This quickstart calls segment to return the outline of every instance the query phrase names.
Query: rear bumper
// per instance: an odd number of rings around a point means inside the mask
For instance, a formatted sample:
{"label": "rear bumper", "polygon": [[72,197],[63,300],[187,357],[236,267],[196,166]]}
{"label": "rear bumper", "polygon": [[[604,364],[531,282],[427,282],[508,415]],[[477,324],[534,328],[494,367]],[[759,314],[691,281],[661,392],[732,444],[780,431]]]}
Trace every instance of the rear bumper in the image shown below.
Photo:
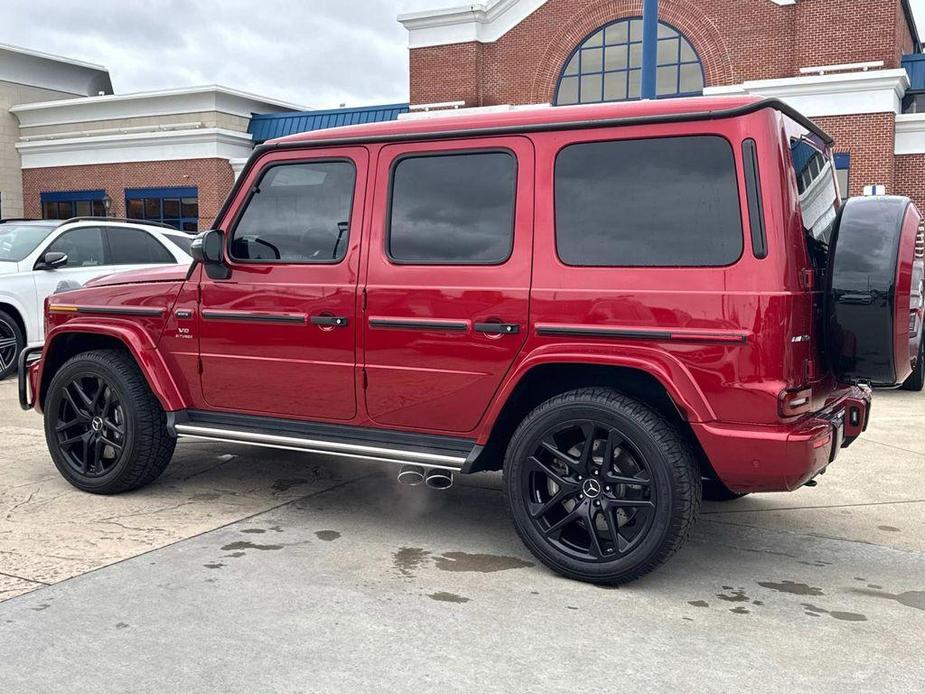
{"label": "rear bumper", "polygon": [[718,477],[733,492],[787,491],[795,489],[822,472],[836,457],[840,449],[851,444],[867,427],[871,406],[870,389],[852,386],[843,398],[831,407],[790,424],[767,426],[712,423],[692,423],[692,427]]}

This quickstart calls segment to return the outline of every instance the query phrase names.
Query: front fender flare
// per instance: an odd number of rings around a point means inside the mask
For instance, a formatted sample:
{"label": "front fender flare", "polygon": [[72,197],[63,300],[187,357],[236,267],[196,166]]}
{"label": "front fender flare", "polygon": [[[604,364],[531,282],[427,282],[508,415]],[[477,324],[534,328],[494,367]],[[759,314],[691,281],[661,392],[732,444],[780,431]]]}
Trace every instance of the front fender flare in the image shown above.
{"label": "front fender flare", "polygon": [[40,385],[40,389],[36,391],[36,407],[41,410],[45,387],[51,375],[45,375],[44,370],[56,348],[60,348],[67,337],[81,334],[110,337],[122,343],[135,360],[147,381],[149,386],[165,411],[175,411],[183,409],[187,406],[178,387],[150,335],[138,325],[131,322],[114,320],[105,322],[79,319],[74,319],[51,330],[46,337],[42,358],[35,366],[34,382]]}

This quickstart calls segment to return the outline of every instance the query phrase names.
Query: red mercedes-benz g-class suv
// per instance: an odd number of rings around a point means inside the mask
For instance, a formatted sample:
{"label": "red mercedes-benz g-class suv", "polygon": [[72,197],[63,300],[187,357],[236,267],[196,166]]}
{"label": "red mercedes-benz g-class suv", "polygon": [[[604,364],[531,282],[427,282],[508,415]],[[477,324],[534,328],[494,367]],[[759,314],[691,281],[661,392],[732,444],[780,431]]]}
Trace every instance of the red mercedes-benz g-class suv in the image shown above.
{"label": "red mercedes-benz g-class suv", "polygon": [[215,223],[194,242],[195,262],[188,272],[168,268],[109,276],[48,299],[45,349],[23,354],[19,382],[23,405],[44,411],[50,454],[64,478],[80,489],[105,495],[142,487],[166,469],[178,436],[257,445],[397,464],[404,480],[445,488],[456,474],[501,469],[517,533],[540,560],[566,576],[603,584],[623,583],[650,571],[677,550],[689,532],[703,498],[797,489],[819,475],[867,426],[871,385],[899,385],[922,359],[922,233],[919,213],[906,197],[840,199],[827,134],[783,103],[749,98],[696,98],[457,115],[336,129],[275,140],[256,149]]}

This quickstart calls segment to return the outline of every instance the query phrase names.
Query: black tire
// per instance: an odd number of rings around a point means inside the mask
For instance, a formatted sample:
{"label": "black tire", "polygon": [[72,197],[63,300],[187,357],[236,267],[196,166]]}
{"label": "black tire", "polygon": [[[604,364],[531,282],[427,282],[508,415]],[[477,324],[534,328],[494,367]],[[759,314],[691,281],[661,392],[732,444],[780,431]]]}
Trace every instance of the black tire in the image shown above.
{"label": "black tire", "polygon": [[531,552],[549,568],[569,578],[602,585],[615,585],[632,581],[648,573],[670,558],[686,540],[701,506],[701,478],[696,458],[682,435],[662,416],[638,401],[607,388],[585,388],[556,396],[537,407],[520,424],[509,443],[504,466],[505,494],[519,536]]}
{"label": "black tire", "polygon": [[0,311],[0,381],[16,373],[19,355],[25,346],[25,336],[17,321],[5,311]]}
{"label": "black tire", "polygon": [[116,494],[140,488],[155,480],[166,468],[172,457],[176,442],[168,433],[166,415],[133,359],[124,352],[116,350],[101,350],[82,353],[71,358],[58,370],[50,383],[45,401],[45,430],[49,451],[58,470],[67,481],[81,490],[97,494]]}
{"label": "black tire", "polygon": [[708,479],[702,479],[702,496],[704,501],[719,502],[724,502],[736,500],[748,495],[748,493],[738,493],[731,490],[718,480]]}
{"label": "black tire", "polygon": [[923,340],[919,348],[919,352],[916,365],[911,375],[903,384],[901,388],[904,390],[918,392],[922,391],[925,386],[925,340]]}

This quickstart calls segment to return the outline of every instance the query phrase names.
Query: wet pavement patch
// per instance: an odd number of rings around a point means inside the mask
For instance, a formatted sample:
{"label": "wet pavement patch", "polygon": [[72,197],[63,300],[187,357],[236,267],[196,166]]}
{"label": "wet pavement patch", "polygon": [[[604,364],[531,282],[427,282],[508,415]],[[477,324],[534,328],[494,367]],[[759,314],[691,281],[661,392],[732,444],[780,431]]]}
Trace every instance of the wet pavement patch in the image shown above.
{"label": "wet pavement patch", "polygon": [[262,534],[266,532],[266,530],[258,528],[249,528],[241,530],[242,533],[247,534]]}
{"label": "wet pavement patch", "polygon": [[747,602],[751,600],[745,593],[744,589],[738,589],[734,590],[727,588],[727,590],[731,590],[731,594],[716,594],[716,597],[727,602]]}
{"label": "wet pavement patch", "polygon": [[115,625],[116,630],[117,629],[124,629],[129,627],[129,624],[122,622],[120,622]]}
{"label": "wet pavement patch", "polygon": [[878,590],[858,589],[852,589],[853,593],[879,598],[893,600],[905,606],[925,611],[925,591],[911,591],[895,594]]}
{"label": "wet pavement patch", "polygon": [[814,605],[810,603],[802,603],[801,605],[805,610],[807,615],[814,616],[825,614],[829,615],[834,618],[843,621],[849,621],[856,622],[867,621],[867,617],[859,613],[840,611],[831,611]]}
{"label": "wet pavement patch", "polygon": [[405,577],[413,577],[415,572],[424,562],[430,553],[421,548],[403,547],[393,554],[393,563],[396,569]]}
{"label": "wet pavement patch", "polygon": [[515,557],[486,554],[471,554],[463,552],[448,552],[434,559],[437,568],[445,571],[458,572],[468,572],[491,573],[500,571],[535,566],[532,562],[526,561]]}
{"label": "wet pavement patch", "polygon": [[737,606],[739,607],[732,608],[731,607],[730,612],[737,614],[748,614],[751,612],[746,607],[742,606]]}
{"label": "wet pavement patch", "polygon": [[881,525],[877,527],[879,530],[889,532],[900,532],[900,529],[896,527],[887,525]]}
{"label": "wet pavement patch", "polygon": [[207,563],[203,565],[205,568],[212,569],[219,569],[227,565],[223,564],[225,563],[215,562],[217,563]]}
{"label": "wet pavement patch", "polygon": [[284,492],[288,491],[294,487],[308,483],[308,480],[304,478],[295,478],[291,479],[284,479],[276,480],[272,486],[272,489],[277,492]]}
{"label": "wet pavement patch", "polygon": [[189,500],[196,501],[211,501],[219,499],[222,495],[219,493],[199,493],[191,496]]}
{"label": "wet pavement patch", "polygon": [[453,603],[459,604],[469,602],[470,599],[453,593],[445,592],[435,592],[437,593],[428,594],[428,597],[435,601]]}
{"label": "wet pavement patch", "polygon": [[695,600],[693,601],[689,601],[688,604],[695,607],[700,607],[704,608],[709,607],[709,603],[703,600]]}
{"label": "wet pavement patch", "polygon": [[756,582],[759,586],[780,592],[796,595],[811,596],[820,596],[824,594],[821,588],[810,586],[808,584],[796,582],[788,580],[784,580],[780,583],[770,582]]}
{"label": "wet pavement patch", "polygon": [[316,537],[320,540],[330,542],[338,539],[341,537],[341,533],[337,531],[329,530],[321,530],[315,532]]}
{"label": "wet pavement patch", "polygon": [[257,544],[246,541],[237,541],[220,547],[224,551],[229,551],[253,549],[265,551],[270,550],[279,550],[283,549],[283,545],[265,544]]}

